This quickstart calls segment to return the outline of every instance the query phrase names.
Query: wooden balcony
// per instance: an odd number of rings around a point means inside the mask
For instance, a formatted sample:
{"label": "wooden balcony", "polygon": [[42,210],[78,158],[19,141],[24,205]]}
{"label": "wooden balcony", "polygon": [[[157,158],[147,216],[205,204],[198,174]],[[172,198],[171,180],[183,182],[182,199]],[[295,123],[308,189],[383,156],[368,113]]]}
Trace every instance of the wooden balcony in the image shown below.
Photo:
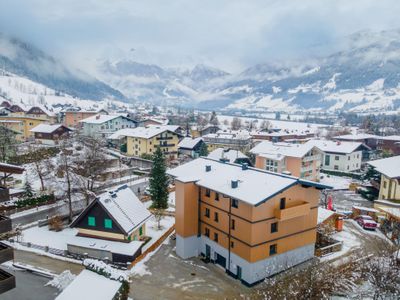
{"label": "wooden balcony", "polygon": [[309,214],[310,210],[310,204],[307,202],[303,202],[303,203],[283,209],[279,209],[279,208],[275,210],[275,217],[281,220],[286,220]]}
{"label": "wooden balcony", "polygon": [[11,274],[1,269],[0,270],[0,294],[2,294],[16,287],[16,281],[14,275]]}
{"label": "wooden balcony", "polygon": [[1,215],[0,216],[0,234],[8,232],[12,230],[12,226],[11,219],[5,216]]}
{"label": "wooden balcony", "polygon": [[14,259],[14,255],[13,248],[10,247],[2,243],[0,243],[0,264]]}

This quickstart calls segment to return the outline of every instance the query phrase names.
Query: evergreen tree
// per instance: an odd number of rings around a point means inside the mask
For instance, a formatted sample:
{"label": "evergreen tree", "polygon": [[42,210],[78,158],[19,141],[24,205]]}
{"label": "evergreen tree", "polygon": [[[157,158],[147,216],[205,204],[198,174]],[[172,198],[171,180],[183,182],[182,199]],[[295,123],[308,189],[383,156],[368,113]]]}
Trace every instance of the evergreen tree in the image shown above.
{"label": "evergreen tree", "polygon": [[157,148],[153,155],[153,166],[150,175],[149,184],[150,194],[153,201],[152,208],[157,209],[164,209],[168,208],[168,178],[166,174],[166,169],[165,158],[159,146]]}
{"label": "evergreen tree", "polygon": [[25,178],[24,190],[23,194],[24,198],[31,198],[33,195],[33,190],[31,185],[29,181],[27,175]]}
{"label": "evergreen tree", "polygon": [[204,143],[202,143],[199,149],[199,156],[205,156],[205,157],[209,155],[207,154],[209,154],[207,145]]}

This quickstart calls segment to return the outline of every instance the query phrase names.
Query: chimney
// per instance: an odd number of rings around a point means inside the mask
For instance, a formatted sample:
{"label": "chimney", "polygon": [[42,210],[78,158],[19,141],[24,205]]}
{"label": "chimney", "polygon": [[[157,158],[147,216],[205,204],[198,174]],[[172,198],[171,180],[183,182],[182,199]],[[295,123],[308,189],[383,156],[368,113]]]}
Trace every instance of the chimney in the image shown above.
{"label": "chimney", "polygon": [[205,168],[206,172],[210,172],[211,170],[211,165],[206,165]]}
{"label": "chimney", "polygon": [[247,170],[248,168],[248,164],[246,163],[244,163],[241,165],[242,169],[243,170]]}
{"label": "chimney", "polygon": [[236,188],[238,187],[238,180],[231,180],[231,188],[235,189]]}

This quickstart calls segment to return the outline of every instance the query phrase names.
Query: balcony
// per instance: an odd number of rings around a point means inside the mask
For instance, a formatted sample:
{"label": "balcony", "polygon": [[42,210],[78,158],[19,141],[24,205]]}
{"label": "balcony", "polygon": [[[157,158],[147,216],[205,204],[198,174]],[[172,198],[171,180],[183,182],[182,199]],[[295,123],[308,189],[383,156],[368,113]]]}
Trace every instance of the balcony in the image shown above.
{"label": "balcony", "polygon": [[158,137],[155,139],[160,140],[170,140],[174,138],[171,136],[167,136],[165,137]]}
{"label": "balcony", "polygon": [[281,220],[286,220],[306,215],[308,215],[310,211],[310,203],[306,202],[303,202],[303,203],[282,209],[279,209],[279,208],[275,210],[275,217]]}
{"label": "balcony", "polygon": [[301,173],[312,172],[314,167],[313,164],[311,164],[307,166],[302,166],[301,169]]}
{"label": "balcony", "polygon": [[321,155],[317,154],[316,155],[306,156],[303,158],[303,162],[307,162],[311,161],[320,160]]}
{"label": "balcony", "polygon": [[16,287],[16,281],[14,275],[10,274],[7,272],[1,269],[0,270],[0,294],[2,294]]}
{"label": "balcony", "polygon": [[0,215],[0,234],[2,234],[8,232],[12,230],[12,226],[11,219],[5,216]]}
{"label": "balcony", "polygon": [[174,144],[161,144],[157,146],[164,147],[173,147],[176,145]]}
{"label": "balcony", "polygon": [[12,248],[2,243],[0,243],[0,264],[14,259],[14,255],[13,250]]}

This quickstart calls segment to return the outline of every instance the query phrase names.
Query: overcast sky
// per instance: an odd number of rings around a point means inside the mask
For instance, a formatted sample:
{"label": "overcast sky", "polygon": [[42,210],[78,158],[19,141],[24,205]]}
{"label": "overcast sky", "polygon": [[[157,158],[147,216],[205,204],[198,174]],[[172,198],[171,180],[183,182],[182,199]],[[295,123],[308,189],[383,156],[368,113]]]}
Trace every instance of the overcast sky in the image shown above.
{"label": "overcast sky", "polygon": [[400,28],[400,1],[396,0],[293,0],[289,1],[281,0],[145,0],[138,1],[132,0],[0,0],[0,32],[18,37],[33,43],[47,52],[68,62],[84,67],[95,62],[95,59],[109,56],[114,59],[127,56],[140,62],[159,64],[163,66],[191,66],[197,63],[205,63],[235,72],[253,64],[269,61],[293,59],[315,55],[315,49],[333,50],[339,38],[360,30],[380,30]]}

